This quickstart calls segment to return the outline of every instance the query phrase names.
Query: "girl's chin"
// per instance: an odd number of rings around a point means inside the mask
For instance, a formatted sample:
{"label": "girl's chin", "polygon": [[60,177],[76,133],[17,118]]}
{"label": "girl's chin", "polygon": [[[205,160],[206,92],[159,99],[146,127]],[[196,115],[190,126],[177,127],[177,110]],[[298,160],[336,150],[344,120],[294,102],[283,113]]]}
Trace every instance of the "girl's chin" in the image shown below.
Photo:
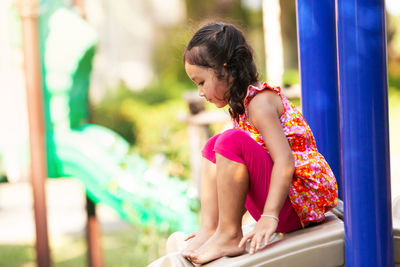
{"label": "girl's chin", "polygon": [[222,108],[226,106],[228,104],[225,102],[219,102],[215,103],[213,102],[214,105],[218,108]]}

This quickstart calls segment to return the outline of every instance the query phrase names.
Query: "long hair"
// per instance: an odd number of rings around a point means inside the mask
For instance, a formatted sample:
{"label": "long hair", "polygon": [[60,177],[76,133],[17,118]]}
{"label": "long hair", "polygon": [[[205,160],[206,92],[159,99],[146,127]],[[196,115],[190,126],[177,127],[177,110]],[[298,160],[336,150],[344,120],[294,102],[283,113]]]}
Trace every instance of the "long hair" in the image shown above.
{"label": "long hair", "polygon": [[242,32],[233,25],[220,22],[213,22],[205,25],[198,30],[189,42],[184,53],[183,61],[189,64],[212,68],[220,80],[223,76],[224,63],[228,73],[226,79],[233,78],[231,85],[225,97],[229,105],[229,113],[233,119],[238,120],[238,116],[244,113],[244,98],[246,97],[248,85],[258,83],[258,75],[256,66],[253,57],[253,50],[246,41]]}

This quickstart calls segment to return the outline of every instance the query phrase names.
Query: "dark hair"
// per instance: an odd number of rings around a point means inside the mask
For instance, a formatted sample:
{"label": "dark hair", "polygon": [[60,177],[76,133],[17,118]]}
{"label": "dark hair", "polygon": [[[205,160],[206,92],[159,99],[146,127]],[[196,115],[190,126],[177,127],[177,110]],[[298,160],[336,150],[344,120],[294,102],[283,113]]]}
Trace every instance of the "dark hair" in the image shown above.
{"label": "dark hair", "polygon": [[183,60],[189,64],[212,68],[215,72],[218,78],[224,77],[222,73],[225,62],[228,73],[227,80],[231,77],[233,78],[231,86],[227,92],[226,99],[230,107],[229,111],[232,118],[238,120],[238,116],[244,113],[244,99],[247,93],[247,89],[249,85],[254,84],[258,81],[258,75],[256,66],[253,57],[253,50],[246,41],[242,32],[232,25],[220,22],[213,22],[205,25],[198,30],[189,42],[185,51]]}

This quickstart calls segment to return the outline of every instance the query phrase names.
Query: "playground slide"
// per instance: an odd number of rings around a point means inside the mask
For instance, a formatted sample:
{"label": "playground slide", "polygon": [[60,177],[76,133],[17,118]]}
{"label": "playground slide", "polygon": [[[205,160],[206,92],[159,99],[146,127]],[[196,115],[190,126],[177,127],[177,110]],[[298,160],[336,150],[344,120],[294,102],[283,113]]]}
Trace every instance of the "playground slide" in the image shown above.
{"label": "playground slide", "polygon": [[[235,257],[224,257],[203,265],[207,267],[225,266],[230,267],[248,266],[254,267],[285,266],[308,267],[340,267],[345,266],[345,254],[344,225],[342,221],[329,212],[325,222],[321,224],[303,229],[290,233],[277,235],[266,248],[258,252],[253,255],[247,254]],[[183,248],[185,244],[184,240],[185,234],[181,232],[176,232],[171,235],[167,241],[167,255],[160,258],[149,265],[149,267],[191,267],[195,266],[179,254]],[[395,267],[400,267],[400,195],[394,200],[393,207],[393,219],[394,259]],[[253,224],[244,226],[243,233],[250,230],[255,226],[254,222]]]}
{"label": "playground slide", "polygon": [[[290,233],[277,235],[266,248],[252,255],[246,254],[235,257],[224,257],[204,265],[208,267],[223,266],[231,267],[248,266],[254,267],[285,266],[308,267],[335,267],[344,266],[344,229],[343,222],[332,214],[329,214],[325,222],[319,225],[303,229]],[[178,232],[171,235],[167,242],[167,251],[170,253],[150,264],[149,267],[193,267],[192,263],[182,257],[178,251],[184,247],[183,234]],[[255,224],[245,226],[244,232],[251,230]]]}
{"label": "playground slide", "polygon": [[161,231],[172,231],[179,230],[187,232],[195,230],[197,224],[197,216],[194,210],[198,201],[188,195],[190,189],[188,184],[174,177],[170,177],[162,171],[147,165],[146,161],[137,154],[129,153],[129,144],[117,134],[110,130],[100,126],[88,124],[78,130],[64,131],[54,134],[55,148],[55,154],[58,160],[57,165],[58,171],[61,176],[69,176],[79,179],[84,185],[90,197],[96,202],[104,203],[117,211],[121,217],[131,223],[142,225],[154,224]]}

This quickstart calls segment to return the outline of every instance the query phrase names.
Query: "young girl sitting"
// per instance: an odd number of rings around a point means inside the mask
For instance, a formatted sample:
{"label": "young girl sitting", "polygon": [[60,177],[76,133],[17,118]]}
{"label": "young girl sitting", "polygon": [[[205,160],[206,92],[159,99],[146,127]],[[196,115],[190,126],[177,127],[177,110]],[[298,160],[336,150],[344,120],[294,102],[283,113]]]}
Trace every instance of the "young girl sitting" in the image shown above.
{"label": "young girl sitting", "polygon": [[[304,227],[313,222],[322,222],[326,212],[337,205],[337,186],[335,178],[328,164],[317,149],[313,135],[303,116],[287,98],[281,94],[281,89],[259,82],[251,48],[240,31],[233,25],[218,22],[205,25],[197,31],[188,44],[184,56],[184,62],[187,75],[198,87],[199,95],[220,108],[229,105],[229,110],[233,124],[233,128],[215,136],[208,140],[202,152],[203,158],[203,165],[201,187],[201,224],[199,232],[187,236],[188,243],[182,253],[184,257],[197,264],[205,263],[224,256],[235,256],[245,252],[245,243],[249,241],[250,255],[261,248],[262,240],[268,240],[274,232],[290,232]],[[241,225],[243,213],[247,210],[257,222],[253,231],[243,236]]]}

